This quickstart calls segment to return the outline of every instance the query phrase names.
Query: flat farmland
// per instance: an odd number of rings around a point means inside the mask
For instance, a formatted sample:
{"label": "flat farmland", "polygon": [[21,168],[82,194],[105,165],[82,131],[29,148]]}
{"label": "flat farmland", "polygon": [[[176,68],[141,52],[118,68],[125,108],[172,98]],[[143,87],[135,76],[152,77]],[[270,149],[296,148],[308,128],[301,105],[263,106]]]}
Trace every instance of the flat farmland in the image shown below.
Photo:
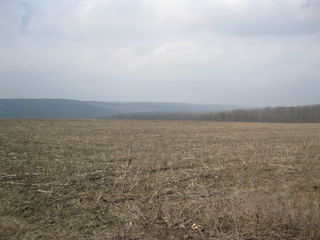
{"label": "flat farmland", "polygon": [[241,239],[251,240],[296,239],[320,239],[320,124],[233,123],[229,122],[154,121],[96,120],[0,120],[0,240],[27,239],[88,239],[92,240],[113,239]]}

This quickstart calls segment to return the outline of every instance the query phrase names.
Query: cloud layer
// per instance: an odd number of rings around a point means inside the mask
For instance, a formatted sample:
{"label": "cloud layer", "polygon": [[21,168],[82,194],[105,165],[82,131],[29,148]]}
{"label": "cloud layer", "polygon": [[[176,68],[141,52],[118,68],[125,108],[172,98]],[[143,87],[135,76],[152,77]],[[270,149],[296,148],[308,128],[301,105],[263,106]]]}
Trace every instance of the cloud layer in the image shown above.
{"label": "cloud layer", "polygon": [[253,105],[294,105],[319,103],[320,78],[320,2],[315,0],[180,0],[47,0],[0,0],[0,97],[54,97],[116,101],[167,101],[205,103],[223,103]]}

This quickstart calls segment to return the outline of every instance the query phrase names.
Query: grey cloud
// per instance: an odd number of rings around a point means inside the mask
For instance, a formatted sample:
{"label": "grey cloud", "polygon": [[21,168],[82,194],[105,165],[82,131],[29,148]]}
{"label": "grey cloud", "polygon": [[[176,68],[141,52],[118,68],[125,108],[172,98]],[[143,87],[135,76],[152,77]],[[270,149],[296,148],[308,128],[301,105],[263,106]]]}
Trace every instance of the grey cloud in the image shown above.
{"label": "grey cloud", "polygon": [[58,97],[82,99],[137,101],[166,101],[218,103],[232,103],[250,105],[282,105],[316,103],[319,99],[315,89],[320,89],[319,77],[320,73],[320,8],[317,1],[281,0],[263,0],[259,1],[243,0],[112,0],[70,0],[44,1],[2,0],[0,4],[0,84],[0,97]]}
{"label": "grey cloud", "polygon": [[240,9],[229,7],[225,5],[217,3],[207,7],[204,15],[207,16],[206,25],[211,31],[243,36],[255,36],[262,37],[268,35],[280,36],[308,34],[316,32],[320,32],[320,14],[319,16],[320,6],[315,5],[302,7],[298,4],[293,4],[294,1],[267,1],[243,1],[248,3],[243,6],[239,7]]}

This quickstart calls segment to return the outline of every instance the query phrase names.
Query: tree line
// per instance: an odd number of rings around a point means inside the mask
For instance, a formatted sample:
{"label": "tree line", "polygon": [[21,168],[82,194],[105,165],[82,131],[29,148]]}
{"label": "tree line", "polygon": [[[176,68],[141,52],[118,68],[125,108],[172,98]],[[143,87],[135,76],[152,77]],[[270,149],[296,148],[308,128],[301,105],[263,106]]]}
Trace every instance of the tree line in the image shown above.
{"label": "tree line", "polygon": [[248,110],[244,110],[240,109],[227,112],[196,113],[192,112],[178,113],[139,113],[128,115],[123,116],[120,118],[133,119],[158,120],[187,120],[210,121],[228,121],[251,122],[269,122],[292,123],[320,123],[320,104],[317,105],[313,105],[294,107],[271,107],[260,109]]}

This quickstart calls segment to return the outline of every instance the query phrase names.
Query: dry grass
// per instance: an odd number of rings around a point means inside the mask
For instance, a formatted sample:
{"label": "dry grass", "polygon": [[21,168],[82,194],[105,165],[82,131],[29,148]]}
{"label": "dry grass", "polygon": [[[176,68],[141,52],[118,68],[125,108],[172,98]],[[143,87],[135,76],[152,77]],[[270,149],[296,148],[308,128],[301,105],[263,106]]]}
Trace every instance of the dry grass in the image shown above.
{"label": "dry grass", "polygon": [[60,120],[0,120],[0,239],[100,239],[244,239],[248,240],[265,239],[320,239],[320,124],[217,123],[213,122],[162,121]]}

